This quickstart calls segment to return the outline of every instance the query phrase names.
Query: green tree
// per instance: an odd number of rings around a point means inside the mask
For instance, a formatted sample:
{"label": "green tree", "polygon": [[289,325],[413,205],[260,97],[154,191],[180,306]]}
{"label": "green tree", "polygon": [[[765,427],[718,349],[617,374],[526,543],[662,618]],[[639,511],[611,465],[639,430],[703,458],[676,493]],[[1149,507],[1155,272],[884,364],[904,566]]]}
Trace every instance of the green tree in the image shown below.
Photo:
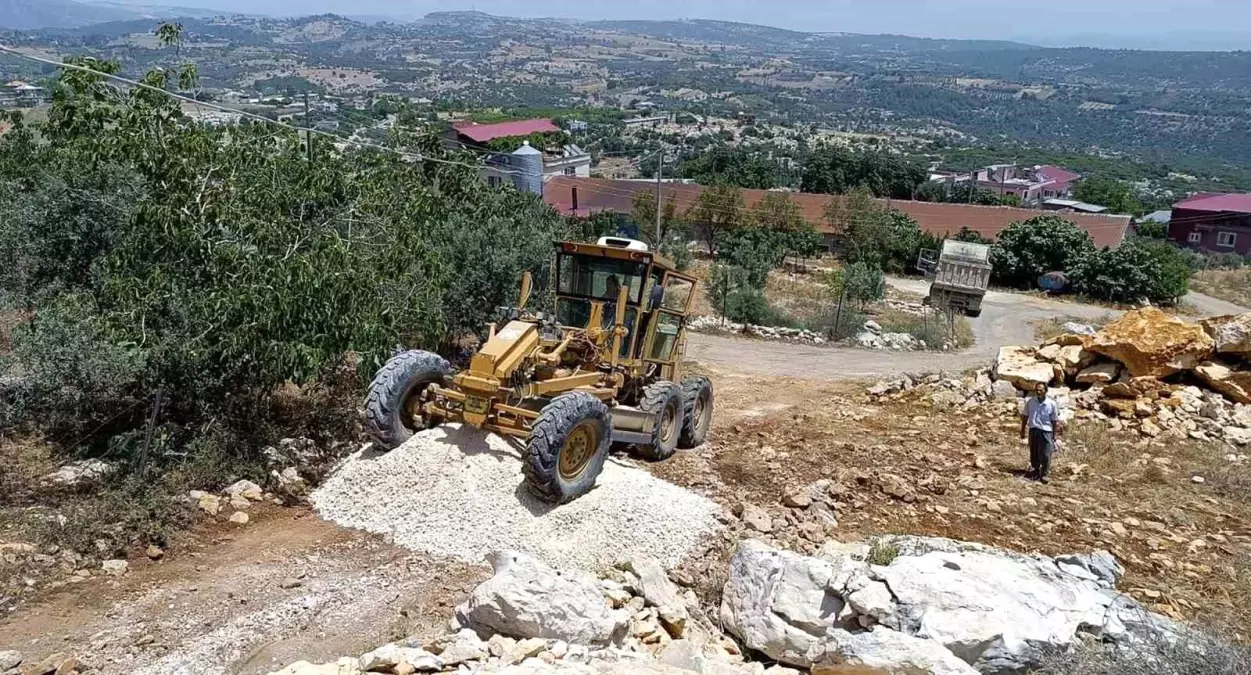
{"label": "green tree", "polygon": [[1168,236],[1168,223],[1148,220],[1138,223],[1136,227],[1136,233],[1139,237],[1151,239],[1166,239]]}
{"label": "green tree", "polygon": [[1012,223],[999,233],[997,242],[991,249],[992,273],[997,282],[1004,285],[1022,288],[1032,287],[1040,276],[1050,271],[1066,271],[1078,260],[1094,251],[1094,244],[1089,234],[1068,220],[1056,215],[1043,215]]}
{"label": "green tree", "polygon": [[858,262],[845,266],[832,281],[831,292],[857,304],[862,311],[868,303],[880,300],[884,297],[885,289],[885,279],[881,268],[862,262]]}
{"label": "green tree", "polygon": [[765,189],[793,185],[795,178],[790,171],[786,170],[777,162],[750,150],[720,144],[681,163],[678,170],[680,176],[706,185],[722,183],[742,188]]}
{"label": "green tree", "polygon": [[689,208],[685,215],[685,220],[698,230],[704,241],[711,256],[715,259],[717,253],[718,241],[724,234],[741,226],[744,222],[744,209],[742,196],[738,188],[725,184],[709,187],[701,191],[696,203]]}
{"label": "green tree", "polygon": [[923,167],[898,156],[875,152],[858,153],[839,147],[824,147],[811,154],[805,166],[801,182],[801,191],[834,194],[846,194],[857,188],[864,188],[874,196],[898,199],[911,199],[914,192],[926,179],[926,173]]}
{"label": "green tree", "polygon": [[1074,197],[1081,201],[1107,207],[1111,212],[1121,214],[1140,214],[1144,212],[1142,205],[1134,195],[1129,186],[1122,182],[1117,180],[1098,175],[1087,177],[1077,184],[1074,190]]}

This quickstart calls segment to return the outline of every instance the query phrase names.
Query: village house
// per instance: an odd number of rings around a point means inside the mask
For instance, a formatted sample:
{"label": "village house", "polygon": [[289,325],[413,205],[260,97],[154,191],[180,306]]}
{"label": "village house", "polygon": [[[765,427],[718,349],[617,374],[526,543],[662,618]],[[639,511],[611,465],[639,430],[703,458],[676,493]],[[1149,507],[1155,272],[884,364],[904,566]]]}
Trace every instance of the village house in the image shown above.
{"label": "village house", "polygon": [[[445,137],[453,147],[463,147],[473,150],[491,150],[489,144],[500,139],[520,139],[529,138],[536,134],[558,134],[563,131],[548,118],[488,124],[480,124],[470,121],[454,123]],[[542,177],[545,181],[556,176],[590,177],[591,155],[572,143],[563,143],[558,145],[533,148],[541,153]],[[514,182],[511,177],[519,170],[518,157],[512,152],[499,151],[487,156],[482,173],[484,179],[493,186]]]}
{"label": "village house", "polygon": [[1181,245],[1206,252],[1247,254],[1251,253],[1251,194],[1232,194],[1198,193],[1172,206],[1168,232],[1169,238]]}

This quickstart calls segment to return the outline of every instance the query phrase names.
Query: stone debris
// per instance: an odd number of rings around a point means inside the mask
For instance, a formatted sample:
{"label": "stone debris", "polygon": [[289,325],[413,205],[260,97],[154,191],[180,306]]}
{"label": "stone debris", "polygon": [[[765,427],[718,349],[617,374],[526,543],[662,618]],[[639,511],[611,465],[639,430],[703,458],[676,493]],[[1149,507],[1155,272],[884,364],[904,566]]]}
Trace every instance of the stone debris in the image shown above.
{"label": "stone debris", "polygon": [[127,560],[117,559],[106,560],[101,563],[101,568],[105,574],[112,576],[120,576],[126,574],[129,566]]}
{"label": "stone debris", "polygon": [[[786,341],[818,345],[824,344],[859,347],[867,349],[902,351],[910,351],[937,348],[945,350],[954,348],[954,344],[930,345],[908,333],[884,332],[880,324],[868,319],[855,336],[839,341],[831,341],[819,332],[803,329],[736,323],[713,316],[700,316],[692,319],[687,326],[693,331],[746,335],[761,339]],[[910,312],[920,315],[926,310],[920,305],[914,305],[920,311]],[[916,304],[896,301],[886,301],[903,306]]]}
{"label": "stone debris", "polygon": [[[1010,400],[1014,403],[1040,384],[1048,384],[1051,396],[1060,404],[1062,419],[1094,420],[1106,423],[1111,429],[1135,431],[1147,438],[1191,439],[1222,442],[1236,448],[1251,446],[1251,361],[1243,362],[1244,328],[1251,327],[1251,314],[1207,320],[1202,325],[1186,323],[1152,308],[1134,311],[1091,335],[1076,332],[1059,335],[1038,346],[1002,346],[993,366],[960,378],[937,375],[918,375],[876,383],[866,391],[872,400],[912,397],[940,410],[963,410]],[[1221,358],[1214,358],[1214,352],[1224,348]],[[1241,461],[1236,453],[1231,462]]]}
{"label": "stone debris", "polygon": [[[269,675],[362,675],[369,672],[404,674],[426,672],[526,675],[799,675],[801,669],[832,675],[907,673],[950,675],[1028,672],[1042,664],[1042,657],[1089,639],[1124,646],[1149,635],[1175,635],[1186,629],[1115,591],[1123,570],[1112,554],[1101,551],[1050,558],[939,538],[892,536],[869,542],[824,541],[810,557],[751,539],[740,541],[730,560],[715,619],[706,614],[694,594],[675,584],[657,560],[636,556],[593,576],[580,570],[558,571],[524,554],[502,551],[490,556],[496,574],[473,590],[470,599],[459,607],[447,634],[433,639],[408,638],[326,664],[294,663]],[[805,493],[841,491],[825,483],[809,486]],[[665,613],[687,617],[681,628],[664,619]],[[871,554],[883,545],[895,552],[889,559]],[[629,599],[621,603],[613,595],[621,590]],[[769,666],[751,656],[762,654],[770,660]]]}

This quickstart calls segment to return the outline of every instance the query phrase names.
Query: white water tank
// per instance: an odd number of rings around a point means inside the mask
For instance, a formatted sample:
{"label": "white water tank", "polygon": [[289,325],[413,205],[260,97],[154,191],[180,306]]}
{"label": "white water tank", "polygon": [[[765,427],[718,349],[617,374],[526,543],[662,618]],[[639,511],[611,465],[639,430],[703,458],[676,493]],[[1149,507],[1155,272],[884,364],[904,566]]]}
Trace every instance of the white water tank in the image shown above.
{"label": "white water tank", "polygon": [[530,146],[529,141],[524,141],[522,146],[512,153],[512,158],[509,163],[511,170],[515,172],[512,177],[513,183],[518,190],[530,192],[541,196],[543,189],[543,156],[542,152]]}

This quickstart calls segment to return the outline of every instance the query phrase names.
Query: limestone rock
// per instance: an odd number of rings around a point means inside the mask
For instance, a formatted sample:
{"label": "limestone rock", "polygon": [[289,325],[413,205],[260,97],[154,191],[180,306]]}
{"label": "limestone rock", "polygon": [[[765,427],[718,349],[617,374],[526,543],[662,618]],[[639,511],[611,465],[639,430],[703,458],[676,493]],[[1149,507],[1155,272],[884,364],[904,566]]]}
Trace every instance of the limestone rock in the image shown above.
{"label": "limestone rock", "polygon": [[820,645],[822,652],[820,663],[848,663],[883,669],[888,673],[907,672],[927,673],[931,675],[977,675],[978,671],[936,641],[917,637],[879,626],[871,631],[853,633],[843,629],[833,629],[828,633],[827,640]]}
{"label": "limestone rock", "polygon": [[122,559],[104,560],[101,565],[103,571],[110,576],[120,576],[125,574],[128,570],[128,562]]}
{"label": "limestone rock", "polygon": [[999,399],[1010,399],[1019,397],[1020,392],[1010,381],[1004,380],[996,380],[992,386],[991,394],[992,398]]}
{"label": "limestone rock", "polygon": [[13,650],[0,650],[0,672],[5,672],[9,670],[17,668],[23,661],[23,657],[20,652]]}
{"label": "limestone rock", "polygon": [[1238,315],[1230,315],[1211,317],[1200,320],[1200,324],[1207,333],[1213,339],[1215,352],[1223,354],[1251,354],[1251,312]]}
{"label": "limestone rock", "polygon": [[854,570],[868,567],[863,563],[837,564],[773,548],[757,540],[747,540],[740,543],[731,559],[729,577],[723,591],[720,614],[723,625],[747,646],[785,664],[806,667],[812,664],[807,655],[809,649],[821,642],[826,631],[846,605],[839,595],[829,591],[843,587]]}
{"label": "limestone rock", "polygon": [[210,516],[215,516],[221,511],[221,500],[217,495],[209,494],[201,494],[198,499],[198,508]]}
{"label": "limestone rock", "polygon": [[1052,364],[1037,359],[1032,349],[1014,346],[1000,347],[994,369],[996,379],[1000,381],[1008,381],[1018,389],[1029,391],[1038,384],[1049,384],[1055,375]]}
{"label": "limestone rock", "polygon": [[1081,336],[1093,336],[1097,332],[1095,328],[1087,324],[1083,324],[1075,322],[1066,322],[1059,328],[1067,334],[1073,334]]}
{"label": "limestone rock", "polygon": [[1122,363],[1131,376],[1145,376],[1162,377],[1184,370],[1190,370],[1210,356],[1213,349],[1213,341],[1200,325],[1188,323],[1152,307],[1129,311],[1119,319],[1101,329],[1091,339],[1088,349]]}
{"label": "limestone rock", "polygon": [[1078,373],[1076,377],[1076,382],[1080,384],[1103,384],[1113,382],[1119,375],[1121,371],[1120,364],[1113,362],[1097,363],[1085,368]]}
{"label": "limestone rock", "polygon": [[248,524],[249,520],[249,517],[247,513],[241,511],[237,511],[229,517],[229,522],[240,525]]}
{"label": "limestone rock", "polygon": [[749,503],[743,504],[741,517],[745,525],[749,528],[761,533],[768,533],[772,531],[772,520],[764,509]]}
{"label": "limestone rock", "polygon": [[487,643],[481,640],[475,631],[468,629],[462,629],[457,634],[453,642],[445,647],[439,655],[445,666],[455,666],[463,662],[485,659],[489,654]]}
{"label": "limestone rock", "polygon": [[514,551],[502,551],[490,555],[494,576],[474,589],[467,601],[456,608],[456,615],[462,626],[523,638],[537,637],[562,640],[577,644],[608,644],[624,634],[629,616],[625,611],[610,609],[595,579],[583,572],[571,569],[558,572],[532,556]]}
{"label": "limestone rock", "polygon": [[1195,372],[1214,390],[1224,395],[1237,403],[1246,404],[1251,404],[1251,372],[1243,371],[1235,371],[1225,364],[1213,361],[1208,361],[1195,368]]}
{"label": "limestone rock", "polygon": [[1083,554],[1072,554],[1057,556],[1055,560],[1058,567],[1067,572],[1096,581],[1107,588],[1115,588],[1125,570],[1113,555],[1109,552],[1101,550]]}
{"label": "limestone rock", "polygon": [[272,672],[268,675],[360,675],[361,671],[358,660],[350,657],[344,657],[334,663],[318,664],[313,664],[306,661],[299,661],[291,664],[280,670]]}
{"label": "limestone rock", "polygon": [[650,557],[640,556],[625,563],[624,568],[638,576],[638,589],[648,605],[658,608],[661,622],[672,636],[680,637],[684,631],[689,615],[684,602],[676,585],[671,582],[659,562]]}
{"label": "limestone rock", "polygon": [[102,460],[93,458],[75,461],[65,464],[55,471],[43,477],[42,481],[45,485],[57,488],[74,489],[91,486],[98,483],[116,470],[116,465]]}
{"label": "limestone rock", "polygon": [[367,672],[374,671],[391,671],[401,663],[406,663],[414,667],[417,672],[435,672],[442,670],[443,664],[442,659],[419,648],[403,647],[393,643],[389,643],[374,650],[361,655],[358,661],[360,670]]}
{"label": "limestone rock", "polygon": [[253,501],[261,501],[263,497],[263,491],[261,487],[255,483],[245,479],[237,482],[226,488],[224,494],[233,497],[241,497],[246,500]]}

